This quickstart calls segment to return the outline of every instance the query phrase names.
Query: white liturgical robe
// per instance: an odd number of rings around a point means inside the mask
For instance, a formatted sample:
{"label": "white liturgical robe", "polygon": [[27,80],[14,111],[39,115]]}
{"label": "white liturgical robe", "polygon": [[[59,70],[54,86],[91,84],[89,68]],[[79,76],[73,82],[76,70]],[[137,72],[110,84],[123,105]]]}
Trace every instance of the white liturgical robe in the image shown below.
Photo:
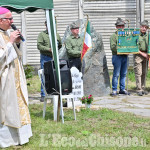
{"label": "white liturgical robe", "polygon": [[0,147],[8,147],[12,145],[16,145],[21,144],[21,145],[28,142],[30,137],[32,136],[30,114],[28,108],[28,95],[25,76],[22,64],[20,60],[21,56],[21,52],[20,51],[17,47],[16,45],[12,45],[9,41],[9,35],[7,31],[4,31],[0,30]]}

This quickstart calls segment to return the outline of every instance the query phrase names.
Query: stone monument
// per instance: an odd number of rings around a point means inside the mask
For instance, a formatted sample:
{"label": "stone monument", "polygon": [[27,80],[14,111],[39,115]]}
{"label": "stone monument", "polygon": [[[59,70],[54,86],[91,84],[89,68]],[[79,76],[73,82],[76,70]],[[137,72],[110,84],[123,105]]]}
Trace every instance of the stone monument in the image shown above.
{"label": "stone monument", "polygon": [[[92,43],[92,48],[85,53],[83,60],[84,63],[83,68],[84,68],[83,77],[84,95],[88,95],[92,94],[95,98],[96,97],[102,96],[110,94],[110,81],[107,64],[106,55],[104,49],[102,38],[102,36],[98,33],[96,32],[91,23],[90,24],[91,35]],[[68,59],[67,56],[65,46],[65,41],[67,37],[71,34],[70,27],[68,26],[65,32],[64,36],[62,40],[63,45],[61,49],[59,51],[59,58],[62,59]],[[85,29],[87,21],[86,19],[84,20],[85,19],[81,20],[81,19],[76,21],[80,26],[80,36],[83,36],[84,38]]]}

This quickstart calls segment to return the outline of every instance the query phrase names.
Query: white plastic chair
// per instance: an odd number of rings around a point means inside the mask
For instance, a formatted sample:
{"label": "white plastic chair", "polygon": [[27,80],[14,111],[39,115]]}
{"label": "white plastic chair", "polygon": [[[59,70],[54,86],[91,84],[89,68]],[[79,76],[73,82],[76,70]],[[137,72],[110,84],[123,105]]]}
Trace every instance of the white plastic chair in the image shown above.
{"label": "white plastic chair", "polygon": [[[54,117],[54,121],[57,121],[57,117],[58,103],[58,95],[52,95],[48,94],[45,88],[45,80],[44,71],[45,70],[41,69],[39,70],[38,71],[38,75],[40,79],[42,87],[43,87],[45,95],[43,109],[43,118],[45,118],[46,109],[47,99],[52,99],[53,101],[53,109]],[[74,95],[62,95],[62,99],[67,99],[67,101],[71,99],[72,103],[73,110],[74,114],[74,119],[76,120],[75,106],[74,101]],[[63,113],[62,113],[63,115],[65,114]],[[43,79],[43,83],[42,81]]]}

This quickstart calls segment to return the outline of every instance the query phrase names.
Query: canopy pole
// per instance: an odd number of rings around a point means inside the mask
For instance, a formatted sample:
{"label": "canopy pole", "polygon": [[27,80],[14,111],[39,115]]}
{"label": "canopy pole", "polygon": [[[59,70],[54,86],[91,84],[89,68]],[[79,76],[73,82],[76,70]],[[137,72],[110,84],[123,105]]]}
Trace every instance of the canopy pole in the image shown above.
{"label": "canopy pole", "polygon": [[139,19],[141,19],[140,16],[140,0],[136,0],[136,28],[139,28],[141,20]]}
{"label": "canopy pole", "polygon": [[62,90],[61,83],[60,70],[59,59],[58,50],[57,43],[56,28],[55,20],[54,15],[54,9],[50,10],[51,11],[47,10],[46,9],[46,14],[47,24],[49,36],[50,41],[53,55],[54,62],[55,64],[55,68],[58,81],[59,86],[60,102],[60,108],[61,108],[60,110],[62,118],[62,123],[64,123],[63,107],[62,100]]}
{"label": "canopy pole", "polygon": [[140,0],[140,4],[141,10],[140,8],[141,14],[141,23],[144,19],[144,9],[145,5],[144,7],[145,4],[144,0]]}

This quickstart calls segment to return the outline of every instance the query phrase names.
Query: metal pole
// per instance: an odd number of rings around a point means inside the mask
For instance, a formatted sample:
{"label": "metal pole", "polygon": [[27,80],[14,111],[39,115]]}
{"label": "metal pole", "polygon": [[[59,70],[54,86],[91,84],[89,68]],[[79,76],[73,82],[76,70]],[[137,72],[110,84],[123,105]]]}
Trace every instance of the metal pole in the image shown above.
{"label": "metal pole", "polygon": [[[146,65],[145,70],[145,74],[144,87],[146,90],[146,79],[148,68],[148,64],[149,60],[146,59]],[[148,42],[149,42],[150,38],[149,40],[149,29],[147,33],[148,35]],[[147,49],[147,54],[148,52],[148,47]],[[148,44],[149,44],[149,43],[148,43]]]}
{"label": "metal pole", "polygon": [[48,11],[50,10],[46,10],[47,25],[48,29],[49,37],[52,49],[54,62],[55,62],[56,73],[58,81],[59,87],[60,96],[59,94],[60,105],[62,118],[62,123],[64,123],[63,111],[62,96],[62,92],[61,88],[62,90],[61,83],[60,69],[59,60],[58,52],[57,43],[56,28],[56,27],[54,15],[54,10],[52,9],[53,10]]}
{"label": "metal pole", "polygon": [[[127,73],[126,78],[127,76],[126,83],[126,88],[127,86],[126,90],[127,88],[127,94],[128,92],[128,74],[129,70],[128,72],[129,64],[129,56],[127,56]],[[129,28],[130,20],[126,19],[128,22],[128,30]]]}
{"label": "metal pole", "polygon": [[126,80],[127,92],[128,94],[128,73],[129,61],[129,56],[127,56],[127,80]]}
{"label": "metal pole", "polygon": [[140,5],[140,1],[138,0],[136,0],[136,28],[139,28],[140,22],[140,14],[139,16],[140,12],[140,10],[139,7],[140,9],[139,3]]}
{"label": "metal pole", "polygon": [[145,74],[144,87],[144,91],[146,88],[146,80],[147,72],[148,62],[146,58],[146,65],[145,70]]}
{"label": "metal pole", "polygon": [[140,0],[140,6],[141,14],[140,12],[141,16],[141,18],[140,16],[142,22],[145,18],[144,17],[144,0]]}
{"label": "metal pole", "polygon": [[84,18],[83,13],[83,2],[84,4],[83,0],[79,0],[79,19],[83,19]]}
{"label": "metal pole", "polygon": [[[140,16],[141,20],[139,21],[143,21],[145,19],[144,16],[144,3],[145,5],[144,0],[140,0]],[[144,86],[146,90],[146,79],[148,67],[148,62],[146,58],[145,72],[145,75]],[[148,35],[149,37],[149,33],[148,31]],[[148,48],[147,51],[148,53]]]}

